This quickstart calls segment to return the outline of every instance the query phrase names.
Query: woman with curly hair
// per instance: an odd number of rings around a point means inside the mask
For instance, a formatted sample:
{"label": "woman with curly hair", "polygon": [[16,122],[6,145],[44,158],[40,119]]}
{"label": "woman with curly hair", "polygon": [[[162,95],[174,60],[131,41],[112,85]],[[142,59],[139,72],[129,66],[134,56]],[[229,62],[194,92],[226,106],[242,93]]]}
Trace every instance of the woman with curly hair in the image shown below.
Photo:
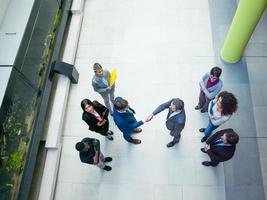
{"label": "woman with curly hair", "polygon": [[233,113],[236,112],[237,108],[238,102],[236,98],[232,93],[226,91],[220,92],[216,99],[210,101],[208,109],[209,120],[208,127],[199,129],[200,132],[204,132],[205,136],[201,139],[201,142],[205,142],[210,135],[211,135],[213,130],[217,129],[218,127],[224,123],[229,120]]}
{"label": "woman with curly hair", "polygon": [[81,101],[81,106],[84,112],[83,111],[82,119],[88,124],[89,128],[89,130],[99,133],[104,136],[106,136],[109,140],[113,140],[113,136],[112,138],[113,133],[110,129],[109,131],[109,122],[108,118],[109,110],[104,106],[97,101],[93,101],[92,103],[89,99],[85,99]]}

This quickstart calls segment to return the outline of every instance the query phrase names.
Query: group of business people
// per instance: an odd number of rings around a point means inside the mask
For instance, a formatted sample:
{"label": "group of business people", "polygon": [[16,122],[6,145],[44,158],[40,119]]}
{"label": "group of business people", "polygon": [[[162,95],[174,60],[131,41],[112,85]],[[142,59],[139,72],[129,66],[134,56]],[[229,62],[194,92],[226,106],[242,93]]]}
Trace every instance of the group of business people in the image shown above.
{"label": "group of business people", "polygon": [[[96,101],[91,101],[87,99],[82,100],[81,105],[83,111],[82,118],[88,125],[90,130],[98,133],[106,137],[110,140],[113,140],[113,133],[109,128],[109,122],[108,117],[109,113],[113,116],[114,122],[122,133],[125,140],[130,143],[136,144],[140,144],[141,140],[133,138],[131,134],[142,132],[141,125],[152,120],[154,116],[163,111],[168,110],[165,124],[170,133],[173,138],[167,145],[167,147],[172,147],[180,141],[181,133],[185,126],[186,116],[184,106],[184,102],[178,98],[174,98],[160,105],[148,116],[143,120],[137,121],[134,116],[135,112],[129,105],[128,101],[121,97],[115,97],[114,93],[115,89],[115,84],[109,87],[109,81],[110,75],[109,71],[103,69],[99,63],[95,63],[93,67],[95,74],[92,80],[92,85],[95,91],[99,93],[103,97],[105,106]],[[237,110],[237,100],[233,94],[226,91],[220,92],[223,84],[220,78],[222,70],[218,67],[213,67],[210,72],[205,74],[199,83],[200,87],[199,101],[195,109],[199,110],[203,113],[208,112],[209,122],[206,128],[199,129],[199,131],[204,133],[204,137],[200,141],[205,143],[201,151],[208,154],[210,161],[205,161],[201,163],[206,166],[216,166],[221,162],[228,160],[234,155],[236,145],[239,138],[233,129],[225,129],[217,132],[211,135],[214,130],[230,119],[231,115]],[[112,161],[112,157],[104,157],[100,150],[100,144],[99,140],[92,138],[85,138],[76,144],[76,148],[79,152],[80,158],[82,162],[95,165],[109,172],[112,168],[104,163]],[[112,109],[110,102],[114,105]]]}

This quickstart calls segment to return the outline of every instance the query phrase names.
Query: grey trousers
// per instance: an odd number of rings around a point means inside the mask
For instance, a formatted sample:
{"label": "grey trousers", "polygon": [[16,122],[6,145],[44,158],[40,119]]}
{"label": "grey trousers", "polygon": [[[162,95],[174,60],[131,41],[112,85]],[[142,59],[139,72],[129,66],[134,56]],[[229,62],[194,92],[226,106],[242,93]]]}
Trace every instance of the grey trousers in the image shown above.
{"label": "grey trousers", "polygon": [[111,89],[111,90],[108,91],[104,93],[100,93],[100,94],[104,100],[104,103],[105,105],[109,110],[112,115],[113,111],[113,110],[110,104],[110,100],[111,101],[113,105],[114,103],[114,99],[115,85],[113,85]]}
{"label": "grey trousers", "polygon": [[96,164],[99,168],[103,169],[105,167],[105,163],[104,162],[105,158],[103,154],[100,152],[99,156],[99,160],[98,164]]}
{"label": "grey trousers", "polygon": [[207,112],[208,111],[208,107],[210,101],[212,101],[205,96],[199,95],[199,101],[198,106],[203,110]]}
{"label": "grey trousers", "polygon": [[178,142],[179,142],[181,135],[181,133],[174,133],[176,134],[171,134],[169,135],[173,136],[173,142],[177,143]]}

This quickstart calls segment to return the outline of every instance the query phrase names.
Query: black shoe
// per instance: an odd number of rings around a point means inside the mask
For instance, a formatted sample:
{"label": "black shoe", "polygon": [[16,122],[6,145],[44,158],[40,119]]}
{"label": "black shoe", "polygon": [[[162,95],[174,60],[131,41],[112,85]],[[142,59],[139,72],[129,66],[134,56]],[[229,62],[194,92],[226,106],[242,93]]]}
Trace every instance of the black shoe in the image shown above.
{"label": "black shoe", "polygon": [[135,130],[134,128],[132,132],[134,133],[138,133],[142,132],[142,129],[140,128],[135,128]]}
{"label": "black shoe", "polygon": [[202,109],[200,112],[203,113],[208,112]]}
{"label": "black shoe", "polygon": [[204,148],[199,149],[204,153],[207,153]]}
{"label": "black shoe", "polygon": [[112,160],[112,158],[110,157],[105,157],[104,162],[111,162]]}
{"label": "black shoe", "polygon": [[200,108],[198,104],[196,107],[195,105],[195,110],[199,110]]}
{"label": "black shoe", "polygon": [[204,136],[201,140],[202,143],[206,141],[208,137],[206,136]]}
{"label": "black shoe", "polygon": [[207,166],[211,166],[211,162],[207,161],[203,161],[202,164],[202,165]]}
{"label": "black shoe", "polygon": [[172,141],[170,142],[166,145],[168,148],[169,148],[175,145],[177,142]]}
{"label": "black shoe", "polygon": [[135,144],[140,144],[141,142],[141,140],[137,139],[133,139],[132,143]]}
{"label": "black shoe", "polygon": [[205,132],[205,128],[201,128],[200,127],[199,132]]}
{"label": "black shoe", "polygon": [[113,131],[109,130],[108,133],[109,135],[113,135],[115,133]]}
{"label": "black shoe", "polygon": [[112,167],[106,165],[103,169],[106,171],[111,171],[112,169]]}
{"label": "black shoe", "polygon": [[110,135],[105,136],[107,137],[107,139],[111,141],[115,139]]}

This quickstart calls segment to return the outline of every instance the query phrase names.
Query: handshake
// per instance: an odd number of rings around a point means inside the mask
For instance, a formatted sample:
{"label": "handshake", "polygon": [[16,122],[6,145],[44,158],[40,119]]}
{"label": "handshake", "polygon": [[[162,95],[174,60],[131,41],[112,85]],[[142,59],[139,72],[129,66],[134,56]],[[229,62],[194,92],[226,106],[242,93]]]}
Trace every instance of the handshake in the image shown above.
{"label": "handshake", "polygon": [[145,118],[145,122],[148,122],[152,120],[154,115],[152,114],[151,114]]}

